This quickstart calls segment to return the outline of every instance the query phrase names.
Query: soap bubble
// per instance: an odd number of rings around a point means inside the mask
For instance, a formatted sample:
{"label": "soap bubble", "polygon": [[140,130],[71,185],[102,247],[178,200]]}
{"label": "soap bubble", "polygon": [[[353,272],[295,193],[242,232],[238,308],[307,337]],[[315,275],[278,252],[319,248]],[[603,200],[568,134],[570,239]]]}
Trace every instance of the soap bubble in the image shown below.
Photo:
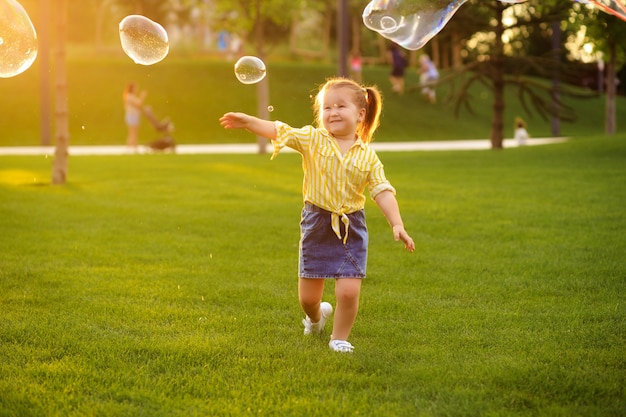
{"label": "soap bubble", "polygon": [[119,25],[120,38],[122,47],[124,51],[135,63],[143,65],[152,65],[162,60],[167,56],[169,49],[168,35],[164,28],[159,24],[141,15],[129,15],[122,20]]}
{"label": "soap bubble", "polygon": [[[456,12],[468,0],[372,0],[365,8],[362,16],[365,26],[390,40],[407,49],[416,50],[422,47],[443,28]],[[594,5],[604,12],[612,14],[626,21],[626,0],[573,0],[581,3]],[[502,3],[511,4],[523,3],[528,0],[498,0]]]}
{"label": "soap bubble", "polygon": [[274,111],[274,107],[271,105],[270,104],[267,108],[268,112],[272,112]]}
{"label": "soap bubble", "polygon": [[384,37],[407,49],[416,50],[423,46],[444,27],[454,14],[467,0],[434,0],[430,1],[418,0],[372,0],[363,11],[363,21],[366,27],[379,33]]}
{"label": "soap bubble", "polygon": [[257,57],[251,56],[242,56],[236,63],[234,69],[237,79],[244,84],[253,84],[262,80],[266,74],[266,67],[262,60]]}
{"label": "soap bubble", "polygon": [[38,47],[36,32],[32,23],[28,15],[22,6],[16,0],[0,0],[0,77],[7,78],[15,76],[20,74],[28,69],[36,59]]}

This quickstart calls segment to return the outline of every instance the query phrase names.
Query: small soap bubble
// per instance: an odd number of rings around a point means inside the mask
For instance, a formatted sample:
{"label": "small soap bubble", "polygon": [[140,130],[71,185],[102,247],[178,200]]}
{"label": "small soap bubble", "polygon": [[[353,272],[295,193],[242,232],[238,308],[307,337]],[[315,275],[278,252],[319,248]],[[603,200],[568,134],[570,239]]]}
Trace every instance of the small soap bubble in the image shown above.
{"label": "small soap bubble", "polygon": [[274,107],[271,105],[270,104],[267,108],[268,112],[272,112],[274,111]]}
{"label": "small soap bubble", "polygon": [[28,69],[35,60],[37,56],[38,46],[36,32],[28,14],[20,4],[14,0],[0,0],[0,77],[5,78],[13,77],[20,74]]}
{"label": "small soap bubble", "polygon": [[266,75],[266,68],[264,62],[257,57],[251,56],[242,56],[236,63],[234,69],[237,79],[244,84],[253,84],[262,80]]}
{"label": "small soap bubble", "polygon": [[119,29],[121,44],[124,51],[135,63],[143,65],[151,65],[161,61],[166,57],[169,51],[169,44],[167,32],[161,25],[141,15],[128,15],[119,23]]}

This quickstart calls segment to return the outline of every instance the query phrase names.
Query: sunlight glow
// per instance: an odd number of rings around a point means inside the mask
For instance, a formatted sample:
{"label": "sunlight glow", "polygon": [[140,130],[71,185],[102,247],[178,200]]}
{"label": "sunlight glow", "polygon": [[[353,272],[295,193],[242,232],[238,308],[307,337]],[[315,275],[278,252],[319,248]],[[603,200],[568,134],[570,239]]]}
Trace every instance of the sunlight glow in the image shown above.
{"label": "sunlight glow", "polygon": [[41,178],[41,174],[32,171],[22,170],[2,170],[0,173],[0,184],[13,185],[13,186],[33,184],[37,184]]}

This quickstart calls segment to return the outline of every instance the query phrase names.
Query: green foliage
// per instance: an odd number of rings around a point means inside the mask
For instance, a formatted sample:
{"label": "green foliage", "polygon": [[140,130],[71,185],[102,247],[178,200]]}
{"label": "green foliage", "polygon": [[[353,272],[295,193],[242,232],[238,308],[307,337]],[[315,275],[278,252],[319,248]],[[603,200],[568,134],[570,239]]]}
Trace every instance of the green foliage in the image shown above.
{"label": "green foliage", "polygon": [[221,17],[216,23],[215,27],[220,28],[220,27],[246,35],[248,42],[255,43],[257,39],[256,27],[262,24],[263,36],[263,40],[269,44],[275,44],[279,42],[284,41],[289,32],[293,12],[297,11],[300,7],[302,1],[286,0],[239,0],[234,2],[231,0],[216,0],[216,9]]}
{"label": "green foliage", "polygon": [[596,11],[595,13],[591,11],[585,22],[587,26],[587,34],[594,45],[594,49],[604,53],[604,59],[608,61],[610,52],[609,43],[613,43],[615,47],[617,69],[621,68],[626,62],[626,22],[615,16]]}
{"label": "green foliage", "polygon": [[[626,136],[578,139],[565,144],[521,148],[504,152],[489,151],[380,153],[389,177],[396,187],[406,226],[417,242],[417,252],[408,255],[394,239],[381,213],[370,200],[366,208],[370,233],[370,259],[359,315],[351,339],[356,348],[354,355],[335,354],[327,348],[328,331],[321,337],[303,337],[296,285],[301,173],[299,156],[286,153],[274,161],[255,155],[152,155],[70,158],[70,183],[63,187],[49,186],[50,160],[42,157],[0,157],[0,307],[0,416],[237,416],[242,415],[339,416],[618,416],[626,406],[624,275],[626,182]],[[335,300],[330,282],[325,299]]]}

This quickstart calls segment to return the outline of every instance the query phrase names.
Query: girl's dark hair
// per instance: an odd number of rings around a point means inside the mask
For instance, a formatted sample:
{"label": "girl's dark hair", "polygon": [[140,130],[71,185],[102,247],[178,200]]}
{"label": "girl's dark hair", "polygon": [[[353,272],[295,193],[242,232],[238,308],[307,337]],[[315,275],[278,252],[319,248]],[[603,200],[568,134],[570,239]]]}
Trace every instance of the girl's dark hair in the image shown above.
{"label": "girl's dark hair", "polygon": [[366,144],[373,140],[373,135],[380,123],[380,117],[382,110],[382,98],[378,89],[374,86],[363,87],[353,80],[345,78],[338,77],[328,79],[325,84],[321,85],[318,93],[315,99],[314,108],[317,125],[322,127],[323,123],[323,116],[321,110],[325,93],[329,90],[335,88],[349,88],[353,93],[353,99],[356,107],[365,109],[366,113],[363,121],[357,127],[357,133]]}

